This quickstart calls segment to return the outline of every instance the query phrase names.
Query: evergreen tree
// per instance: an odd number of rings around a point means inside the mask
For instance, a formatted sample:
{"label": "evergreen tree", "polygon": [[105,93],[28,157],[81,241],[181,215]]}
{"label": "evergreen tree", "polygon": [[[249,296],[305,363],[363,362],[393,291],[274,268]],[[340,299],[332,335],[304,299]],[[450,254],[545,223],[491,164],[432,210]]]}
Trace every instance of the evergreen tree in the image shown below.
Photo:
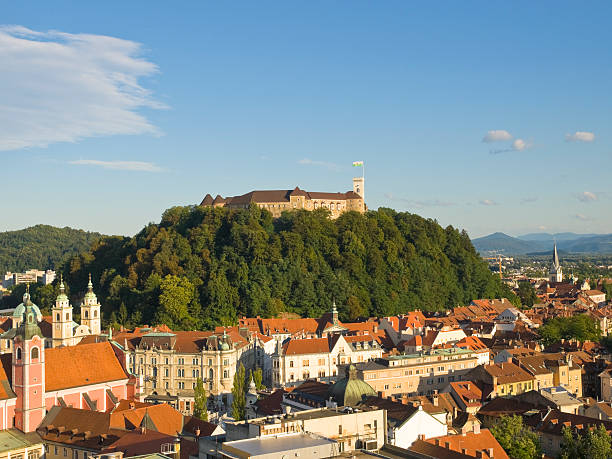
{"label": "evergreen tree", "polygon": [[204,421],[208,421],[207,398],[206,391],[202,379],[198,377],[196,383],[194,391],[194,403],[193,416]]}
{"label": "evergreen tree", "polygon": [[246,394],[245,373],[245,369],[242,363],[240,363],[234,376],[232,391],[232,417],[237,421],[244,420],[246,413]]}

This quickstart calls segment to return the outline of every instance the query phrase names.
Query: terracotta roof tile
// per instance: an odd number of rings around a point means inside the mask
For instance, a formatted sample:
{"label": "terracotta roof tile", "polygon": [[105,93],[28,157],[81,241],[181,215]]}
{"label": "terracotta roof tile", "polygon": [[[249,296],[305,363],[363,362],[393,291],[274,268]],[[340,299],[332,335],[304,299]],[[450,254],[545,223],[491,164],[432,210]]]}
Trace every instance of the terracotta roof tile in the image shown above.
{"label": "terracotta roof tile", "polygon": [[48,349],[45,352],[45,391],[48,392],[75,387],[127,379],[128,377],[116,356],[109,342],[98,343]]}
{"label": "terracotta roof tile", "polygon": [[[444,446],[448,445],[448,449],[475,457],[478,451],[484,453],[482,457],[486,458],[505,459],[510,458],[488,429],[483,429],[478,433],[470,432],[463,435],[450,435],[426,439],[425,441],[431,444],[439,446]],[[494,454],[489,454],[490,450]]]}

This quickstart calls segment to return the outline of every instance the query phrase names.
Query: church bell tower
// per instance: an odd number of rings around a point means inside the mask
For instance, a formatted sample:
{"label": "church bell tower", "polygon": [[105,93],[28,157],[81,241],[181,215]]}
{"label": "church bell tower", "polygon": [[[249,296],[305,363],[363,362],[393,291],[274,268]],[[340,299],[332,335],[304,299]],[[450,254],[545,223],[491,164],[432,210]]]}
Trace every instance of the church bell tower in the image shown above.
{"label": "church bell tower", "polygon": [[89,327],[90,334],[95,335],[99,335],[101,332],[100,304],[98,302],[97,297],[93,291],[93,285],[91,279],[91,274],[89,274],[88,289],[81,307],[81,323]]}
{"label": "church bell tower", "polygon": [[69,346],[73,344],[73,309],[65,292],[65,287],[62,277],[60,284],[60,293],[57,298],[55,305],[52,309],[52,337],[53,347],[65,346]]}

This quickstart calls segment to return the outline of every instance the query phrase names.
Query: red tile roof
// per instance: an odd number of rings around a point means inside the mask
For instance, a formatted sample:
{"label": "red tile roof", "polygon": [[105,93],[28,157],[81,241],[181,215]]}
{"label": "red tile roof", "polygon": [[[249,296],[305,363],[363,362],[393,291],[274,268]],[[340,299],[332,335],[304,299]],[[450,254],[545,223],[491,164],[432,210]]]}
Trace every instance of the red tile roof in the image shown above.
{"label": "red tile roof", "polygon": [[45,350],[45,391],[48,392],[76,387],[128,379],[128,376],[122,367],[115,354],[110,343],[103,342],[76,346],[54,348]]}
{"label": "red tile roof", "polygon": [[426,439],[425,441],[431,444],[444,447],[452,451],[459,452],[474,457],[480,452],[483,458],[508,459],[510,458],[488,429],[483,429],[478,433],[470,432],[463,435],[450,435]]}

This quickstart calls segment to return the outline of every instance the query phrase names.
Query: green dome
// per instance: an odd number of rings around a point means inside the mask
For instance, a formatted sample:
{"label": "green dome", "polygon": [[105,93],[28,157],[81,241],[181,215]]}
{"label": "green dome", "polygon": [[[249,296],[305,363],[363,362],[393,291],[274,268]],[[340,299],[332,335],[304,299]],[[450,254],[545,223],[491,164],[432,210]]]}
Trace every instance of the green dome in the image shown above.
{"label": "green dome", "polygon": [[376,392],[369,384],[362,380],[358,379],[357,374],[357,368],[352,364],[347,367],[345,378],[342,379],[333,384],[328,393],[339,406],[355,406],[362,401],[364,396],[377,396]]}
{"label": "green dome", "polygon": [[30,297],[29,290],[23,296],[23,302],[16,307],[11,317],[18,318],[23,318],[26,310],[26,306],[31,305],[37,321],[40,322],[42,319],[42,315],[38,306],[31,302]]}

